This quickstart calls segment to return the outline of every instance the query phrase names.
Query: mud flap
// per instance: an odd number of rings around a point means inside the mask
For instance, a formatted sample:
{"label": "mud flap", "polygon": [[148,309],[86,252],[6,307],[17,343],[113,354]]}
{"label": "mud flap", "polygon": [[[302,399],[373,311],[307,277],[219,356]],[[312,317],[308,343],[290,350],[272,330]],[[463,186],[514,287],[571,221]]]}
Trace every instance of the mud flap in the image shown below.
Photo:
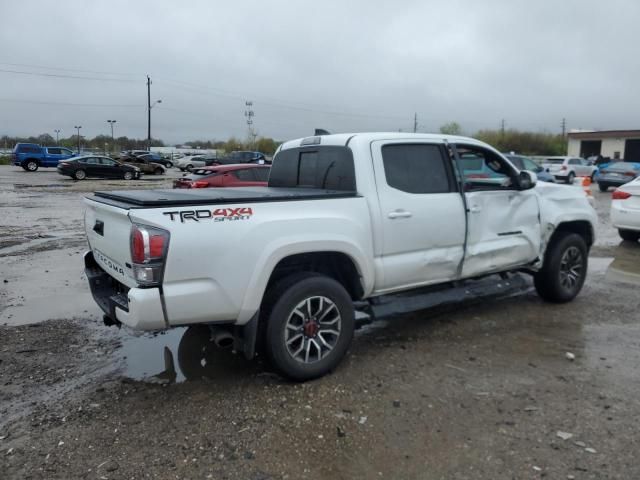
{"label": "mud flap", "polygon": [[256,348],[256,343],[260,311],[257,311],[245,325],[234,327],[234,350],[237,352],[242,352],[247,360],[251,360],[255,356]]}

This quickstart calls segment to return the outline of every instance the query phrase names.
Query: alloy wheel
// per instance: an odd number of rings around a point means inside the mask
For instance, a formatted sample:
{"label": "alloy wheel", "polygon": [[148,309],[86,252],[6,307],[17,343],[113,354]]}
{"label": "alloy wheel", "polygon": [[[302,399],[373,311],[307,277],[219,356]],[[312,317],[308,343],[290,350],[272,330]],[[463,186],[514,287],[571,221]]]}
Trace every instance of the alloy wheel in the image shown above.
{"label": "alloy wheel", "polygon": [[341,331],[341,315],[335,303],[327,297],[321,296],[313,296],[305,299],[298,303],[288,317],[285,327],[285,341],[287,350],[290,356],[297,361],[308,364],[318,362],[334,349],[339,339]]}

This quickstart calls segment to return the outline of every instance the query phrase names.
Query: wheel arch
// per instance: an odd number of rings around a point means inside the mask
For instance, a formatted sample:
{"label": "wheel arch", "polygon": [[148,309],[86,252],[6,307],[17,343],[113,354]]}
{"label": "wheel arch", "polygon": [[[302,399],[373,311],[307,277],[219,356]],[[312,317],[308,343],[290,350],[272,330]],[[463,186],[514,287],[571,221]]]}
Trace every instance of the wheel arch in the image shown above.
{"label": "wheel arch", "polygon": [[318,249],[311,245],[286,245],[274,252],[263,262],[258,262],[255,267],[255,273],[248,285],[238,319],[238,324],[244,324],[258,311],[263,300],[269,289],[276,282],[293,273],[307,271],[326,275],[340,283],[347,291],[353,300],[363,299],[372,290],[373,275],[372,266],[366,265],[364,252],[357,251],[356,246],[339,244],[333,245],[329,242],[324,242],[325,249]]}
{"label": "wheel arch", "polygon": [[590,249],[594,242],[595,238],[594,230],[592,224],[586,220],[573,220],[571,221],[565,221],[558,224],[549,240],[549,244],[561,235],[568,233],[575,233],[579,235],[584,239],[587,246]]}

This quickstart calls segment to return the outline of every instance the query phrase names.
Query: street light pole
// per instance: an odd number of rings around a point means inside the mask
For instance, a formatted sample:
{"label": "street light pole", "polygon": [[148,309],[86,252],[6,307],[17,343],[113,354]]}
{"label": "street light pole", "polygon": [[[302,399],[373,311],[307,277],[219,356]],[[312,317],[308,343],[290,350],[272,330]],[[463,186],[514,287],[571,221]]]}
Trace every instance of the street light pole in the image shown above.
{"label": "street light pole", "polygon": [[116,122],[116,120],[107,120],[107,121],[110,125],[111,130],[112,144],[111,148],[113,148],[114,144],[114,125]]}
{"label": "street light pole", "polygon": [[60,129],[54,129],[54,131],[56,134],[56,145],[59,145],[59,137]]}
{"label": "street light pole", "polygon": [[148,129],[147,146],[147,150],[150,150],[151,144],[151,109],[157,104],[162,102],[162,100],[158,100],[151,104],[150,87],[152,83],[148,74],[147,77],[147,83],[148,117]]}
{"label": "street light pole", "polygon": [[79,155],[80,153],[80,129],[83,127],[81,126],[74,126],[74,127],[77,131],[77,151]]}

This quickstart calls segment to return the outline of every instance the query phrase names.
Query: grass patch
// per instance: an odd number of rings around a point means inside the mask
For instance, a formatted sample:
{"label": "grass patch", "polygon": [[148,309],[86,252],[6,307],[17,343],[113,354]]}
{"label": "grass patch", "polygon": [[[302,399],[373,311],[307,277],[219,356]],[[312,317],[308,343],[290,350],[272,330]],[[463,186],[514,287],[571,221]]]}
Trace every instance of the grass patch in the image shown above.
{"label": "grass patch", "polygon": [[0,165],[10,165],[11,163],[11,157],[7,155],[8,156],[0,156]]}

